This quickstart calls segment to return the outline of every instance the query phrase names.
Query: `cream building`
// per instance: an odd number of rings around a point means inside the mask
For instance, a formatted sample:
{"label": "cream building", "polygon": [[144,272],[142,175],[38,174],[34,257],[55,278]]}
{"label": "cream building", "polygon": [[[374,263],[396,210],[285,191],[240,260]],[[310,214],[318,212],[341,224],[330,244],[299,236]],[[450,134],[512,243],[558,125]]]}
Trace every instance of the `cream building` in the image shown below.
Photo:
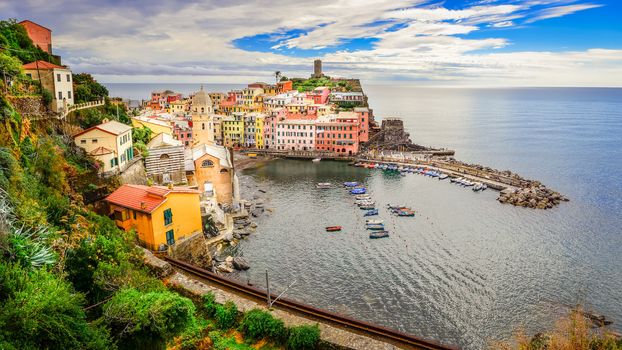
{"label": "cream building", "polygon": [[42,86],[52,94],[53,98],[51,108],[55,112],[61,112],[67,107],[74,104],[74,98],[72,72],[66,67],[60,66],[44,61],[40,60],[23,65],[24,72],[28,77],[41,82]]}
{"label": "cream building", "polygon": [[89,154],[103,163],[101,173],[111,173],[124,171],[134,157],[133,144],[130,126],[116,121],[109,121],[93,127],[74,135],[74,141],[76,145],[82,148]]}
{"label": "cream building", "polygon": [[212,101],[208,93],[204,91],[203,86],[192,98],[192,105],[191,110],[193,141],[194,145],[205,144],[215,144],[214,126],[210,116],[213,112],[213,108]]}

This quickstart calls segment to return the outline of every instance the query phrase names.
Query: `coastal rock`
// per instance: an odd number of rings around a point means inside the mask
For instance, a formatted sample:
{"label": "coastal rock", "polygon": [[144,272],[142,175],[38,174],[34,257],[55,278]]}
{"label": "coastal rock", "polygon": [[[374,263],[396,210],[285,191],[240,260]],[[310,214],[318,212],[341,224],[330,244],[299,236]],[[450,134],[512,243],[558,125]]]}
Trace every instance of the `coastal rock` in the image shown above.
{"label": "coastal rock", "polygon": [[228,264],[229,264],[233,263],[234,259],[234,257],[232,256],[228,256],[225,258],[225,262]]}
{"label": "coastal rock", "polygon": [[232,267],[229,266],[225,263],[220,263],[216,268],[217,271],[219,272],[230,273],[234,271]]}
{"label": "coastal rock", "polygon": [[257,228],[258,227],[257,223],[252,222],[251,225],[250,223],[251,228]]}
{"label": "coastal rock", "polygon": [[224,234],[223,240],[229,242],[233,241],[234,237],[233,238],[233,233],[231,232]]}
{"label": "coastal rock", "polygon": [[244,258],[240,257],[235,257],[233,260],[233,267],[238,270],[248,270],[250,267],[249,263]]}

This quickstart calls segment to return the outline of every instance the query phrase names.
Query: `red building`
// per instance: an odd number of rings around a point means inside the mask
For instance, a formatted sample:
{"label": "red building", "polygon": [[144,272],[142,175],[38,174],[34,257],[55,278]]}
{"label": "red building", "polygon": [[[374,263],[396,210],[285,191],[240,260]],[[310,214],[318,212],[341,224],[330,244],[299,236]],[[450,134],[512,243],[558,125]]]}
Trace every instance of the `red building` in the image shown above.
{"label": "red building", "polygon": [[315,149],[321,151],[328,151],[338,153],[342,155],[350,155],[357,154],[359,149],[359,119],[354,112],[341,112],[338,116],[331,115],[318,118],[316,124],[316,136]]}
{"label": "red building", "polygon": [[47,53],[52,54],[52,31],[49,29],[36,23],[29,20],[25,20],[18,23],[25,28],[25,29],[29,37],[33,42],[37,46]]}

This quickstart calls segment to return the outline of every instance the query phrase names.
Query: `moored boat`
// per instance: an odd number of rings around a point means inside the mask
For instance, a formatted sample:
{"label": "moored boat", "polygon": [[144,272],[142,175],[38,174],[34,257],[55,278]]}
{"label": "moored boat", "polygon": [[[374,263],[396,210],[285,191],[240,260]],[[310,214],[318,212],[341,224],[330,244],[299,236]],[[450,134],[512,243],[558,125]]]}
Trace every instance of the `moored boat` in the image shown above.
{"label": "moored boat", "polygon": [[321,160],[321,158],[316,158],[312,159],[312,162],[320,162]]}
{"label": "moored boat", "polygon": [[367,225],[366,228],[368,230],[384,230],[384,225],[380,224],[381,225]]}
{"label": "moored boat", "polygon": [[440,179],[438,180],[443,180],[449,177],[448,176],[447,174],[441,174],[438,178]]}
{"label": "moored boat", "polygon": [[365,212],[364,216],[366,217],[378,215],[379,212],[378,209],[373,209],[371,210],[367,210],[369,211]]}
{"label": "moored boat", "polygon": [[383,220],[377,219],[367,219],[366,222],[366,224],[383,224]]}
{"label": "moored boat", "polygon": [[396,212],[397,216],[406,217],[413,217],[415,216],[415,212],[411,210],[400,210]]}
{"label": "moored boat", "polygon": [[316,188],[321,189],[326,189],[331,187],[331,183],[317,183]]}
{"label": "moored boat", "polygon": [[366,189],[364,188],[355,188],[351,190],[350,193],[353,194],[359,195],[360,194],[364,194],[366,193]]}
{"label": "moored boat", "polygon": [[371,196],[367,194],[362,194],[364,195],[356,195],[355,198],[357,200],[370,200],[371,198]]}
{"label": "moored boat", "polygon": [[342,230],[342,226],[329,226],[324,229],[328,232],[342,231],[340,230]]}
{"label": "moored boat", "polygon": [[380,238],[388,237],[389,236],[389,232],[384,230],[382,231],[369,232],[369,238],[373,239]]}
{"label": "moored boat", "polygon": [[375,206],[373,205],[369,205],[365,204],[367,205],[360,205],[359,208],[363,210],[371,210],[375,209]]}
{"label": "moored boat", "polygon": [[358,182],[357,182],[351,181],[353,182],[345,182],[342,184],[346,187],[354,187],[358,186]]}

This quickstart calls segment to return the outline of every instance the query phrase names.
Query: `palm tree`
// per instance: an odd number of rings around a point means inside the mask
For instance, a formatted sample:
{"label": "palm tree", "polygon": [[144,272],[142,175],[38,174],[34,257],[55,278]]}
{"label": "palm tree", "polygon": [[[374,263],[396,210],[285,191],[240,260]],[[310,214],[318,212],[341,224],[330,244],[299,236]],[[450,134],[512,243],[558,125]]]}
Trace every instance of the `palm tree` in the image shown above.
{"label": "palm tree", "polygon": [[275,71],[275,75],[276,81],[277,84],[280,80],[281,76],[281,72],[279,71]]}

